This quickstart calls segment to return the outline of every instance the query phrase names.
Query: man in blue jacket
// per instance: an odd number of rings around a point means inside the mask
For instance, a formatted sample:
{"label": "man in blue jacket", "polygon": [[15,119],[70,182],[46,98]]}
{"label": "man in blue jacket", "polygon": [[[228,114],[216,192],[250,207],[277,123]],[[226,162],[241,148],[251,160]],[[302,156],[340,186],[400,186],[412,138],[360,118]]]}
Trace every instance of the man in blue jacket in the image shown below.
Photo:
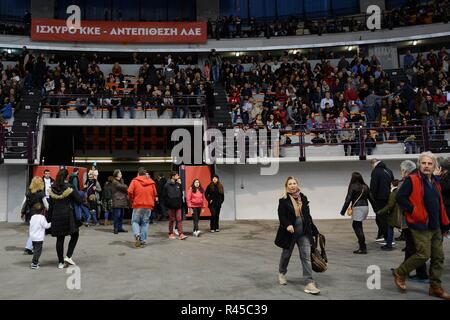
{"label": "man in blue jacket", "polygon": [[12,105],[9,101],[9,98],[5,98],[5,103],[3,107],[0,111],[0,122],[5,123],[7,122],[7,120],[11,119],[13,115]]}

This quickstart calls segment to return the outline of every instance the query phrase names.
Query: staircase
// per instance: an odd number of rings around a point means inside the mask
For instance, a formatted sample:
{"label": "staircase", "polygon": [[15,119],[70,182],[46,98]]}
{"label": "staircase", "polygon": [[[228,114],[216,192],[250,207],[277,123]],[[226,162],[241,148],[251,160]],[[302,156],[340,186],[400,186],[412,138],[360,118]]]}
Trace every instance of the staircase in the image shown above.
{"label": "staircase", "polygon": [[215,84],[214,88],[215,96],[215,105],[213,111],[213,117],[209,119],[209,127],[217,127],[219,128],[224,127],[226,128],[231,126],[231,120],[230,111],[228,105],[228,100],[225,88],[220,84]]}
{"label": "staircase", "polygon": [[39,92],[33,91],[23,90],[21,96],[21,100],[17,109],[14,114],[14,120],[11,132],[7,133],[5,139],[5,159],[27,159],[34,162],[33,158],[34,154],[28,155],[29,151],[34,152],[36,146],[34,142],[36,138],[36,134],[38,129],[37,127],[41,97]]}

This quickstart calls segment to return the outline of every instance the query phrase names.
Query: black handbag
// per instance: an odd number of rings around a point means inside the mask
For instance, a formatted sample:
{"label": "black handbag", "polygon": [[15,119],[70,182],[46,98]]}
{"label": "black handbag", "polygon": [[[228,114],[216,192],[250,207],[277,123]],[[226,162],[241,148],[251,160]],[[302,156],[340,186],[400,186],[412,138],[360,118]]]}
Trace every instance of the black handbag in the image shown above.
{"label": "black handbag", "polygon": [[[311,259],[312,267],[313,271],[320,273],[324,272],[326,271],[328,267],[327,265],[328,261],[326,253],[325,248],[326,241],[324,236],[323,235],[319,233],[318,235],[313,238],[313,243],[311,246]],[[320,248],[320,252],[318,249],[318,244]]]}

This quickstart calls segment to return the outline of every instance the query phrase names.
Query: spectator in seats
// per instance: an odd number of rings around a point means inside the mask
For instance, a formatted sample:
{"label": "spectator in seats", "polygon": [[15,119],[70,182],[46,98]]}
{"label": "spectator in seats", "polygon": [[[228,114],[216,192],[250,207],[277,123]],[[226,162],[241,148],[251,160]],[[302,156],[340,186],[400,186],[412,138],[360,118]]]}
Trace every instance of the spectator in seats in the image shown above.
{"label": "spectator in seats", "polygon": [[253,107],[253,100],[251,100],[247,97],[245,97],[241,109],[241,115],[242,121],[244,125],[248,125],[250,121],[250,113]]}
{"label": "spectator in seats", "polygon": [[355,133],[351,126],[349,122],[346,122],[344,126],[344,130],[339,131],[339,139],[340,143],[342,143],[344,147],[345,156],[353,155],[355,154],[354,150],[356,149],[355,146],[356,141],[355,140]]}
{"label": "spectator in seats", "polygon": [[119,119],[124,117],[123,108],[122,104],[121,103],[121,99],[119,96],[117,91],[115,90],[114,89],[112,97],[110,100],[110,107],[111,109],[110,114],[112,118],[112,110],[116,109],[117,118]]}
{"label": "spectator in seats", "polygon": [[202,72],[202,76],[208,81],[210,81],[211,75],[211,68],[209,62],[210,61],[205,61],[204,66]]}
{"label": "spectator in seats", "polygon": [[259,103],[255,103],[252,108],[250,112],[250,121],[251,123],[255,123],[256,119],[259,116],[257,115],[262,115],[263,109],[262,105]]}
{"label": "spectator in seats", "polygon": [[130,119],[134,119],[136,116],[136,100],[135,95],[133,90],[129,93],[125,92],[123,97],[122,100],[123,109],[129,111],[130,117]]}
{"label": "spectator in seats", "polygon": [[[181,118],[180,111],[180,109],[183,109],[183,117],[186,118],[189,112],[189,107],[187,106],[187,102],[182,91],[178,91],[173,99],[174,110],[173,117]],[[172,99],[168,98],[164,98],[168,100],[170,106],[171,100]],[[167,95],[168,92],[164,93]]]}
{"label": "spectator in seats", "polygon": [[369,189],[362,176],[359,172],[353,172],[349,185],[345,201],[340,213],[343,217],[346,213],[352,216],[352,226],[358,240],[359,248],[352,253],[357,254],[367,254],[367,247],[363,227],[363,221],[366,220],[369,212],[369,201],[373,208],[375,208],[375,202]]}
{"label": "spectator in seats", "polygon": [[12,105],[10,102],[9,98],[5,98],[3,107],[0,110],[0,123],[6,124],[8,120],[12,118],[13,114]]}
{"label": "spectator in seats", "polygon": [[325,130],[324,132],[326,143],[333,143],[334,140],[335,142],[335,136],[336,122],[332,114],[330,113],[326,113],[325,118],[322,124],[322,128]]}
{"label": "spectator in seats", "polygon": [[339,115],[339,116],[335,121],[336,127],[338,130],[342,130],[345,126],[348,121],[348,119],[344,116],[344,112],[340,112]]}
{"label": "spectator in seats", "polygon": [[122,69],[119,63],[120,62],[115,62],[112,68],[112,74],[114,77],[115,78],[119,78],[119,80],[120,82],[124,80],[123,77],[124,77],[122,73]]}
{"label": "spectator in seats", "polygon": [[326,107],[326,103],[328,103],[332,109],[334,106],[334,102],[332,98],[331,97],[331,93],[326,91],[325,96],[321,101],[320,104],[320,110],[322,115],[324,116],[324,112]]}
{"label": "spectator in seats", "polygon": [[264,129],[266,127],[263,121],[262,116],[261,114],[258,114],[255,120],[255,122],[256,126],[260,129]]}
{"label": "spectator in seats", "polygon": [[383,138],[385,140],[389,140],[390,138],[390,133],[388,129],[388,128],[392,126],[392,120],[386,108],[381,108],[381,112],[376,121],[378,127],[382,128]]}
{"label": "spectator in seats", "polygon": [[423,119],[427,124],[429,126],[430,132],[434,135],[436,134],[437,128],[437,119],[439,110],[435,104],[431,95],[427,93],[425,101],[422,102],[421,107],[419,112]]}

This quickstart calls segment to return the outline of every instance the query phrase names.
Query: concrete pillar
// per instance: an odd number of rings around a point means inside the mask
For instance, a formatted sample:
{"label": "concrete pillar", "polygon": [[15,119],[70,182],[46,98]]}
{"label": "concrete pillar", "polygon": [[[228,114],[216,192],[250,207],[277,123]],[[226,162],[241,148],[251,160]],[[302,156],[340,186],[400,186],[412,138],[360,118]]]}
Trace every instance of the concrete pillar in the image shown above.
{"label": "concrete pillar", "polygon": [[5,222],[7,219],[7,203],[8,187],[8,183],[7,166],[3,164],[4,165],[0,165],[0,222]]}
{"label": "concrete pillar", "polygon": [[0,222],[21,222],[20,214],[22,202],[24,198],[28,182],[28,167],[25,165],[6,165],[4,164],[0,166]]}
{"label": "concrete pillar", "polygon": [[208,21],[208,19],[215,21],[220,14],[220,5],[219,0],[197,0],[196,3],[197,21]]}
{"label": "concrete pillar", "polygon": [[368,51],[369,53],[369,58],[374,54],[378,57],[383,68],[384,69],[397,69],[399,68],[399,64],[397,48],[393,46],[385,45],[381,46],[370,46]]}
{"label": "concrete pillar", "polygon": [[360,0],[360,7],[361,13],[366,13],[367,7],[371,5],[376,5],[380,7],[382,9],[380,10],[385,10],[386,6],[385,5],[385,0]]}
{"label": "concrete pillar", "polygon": [[32,18],[46,18],[53,19],[54,17],[56,0],[31,0],[31,14]]}

